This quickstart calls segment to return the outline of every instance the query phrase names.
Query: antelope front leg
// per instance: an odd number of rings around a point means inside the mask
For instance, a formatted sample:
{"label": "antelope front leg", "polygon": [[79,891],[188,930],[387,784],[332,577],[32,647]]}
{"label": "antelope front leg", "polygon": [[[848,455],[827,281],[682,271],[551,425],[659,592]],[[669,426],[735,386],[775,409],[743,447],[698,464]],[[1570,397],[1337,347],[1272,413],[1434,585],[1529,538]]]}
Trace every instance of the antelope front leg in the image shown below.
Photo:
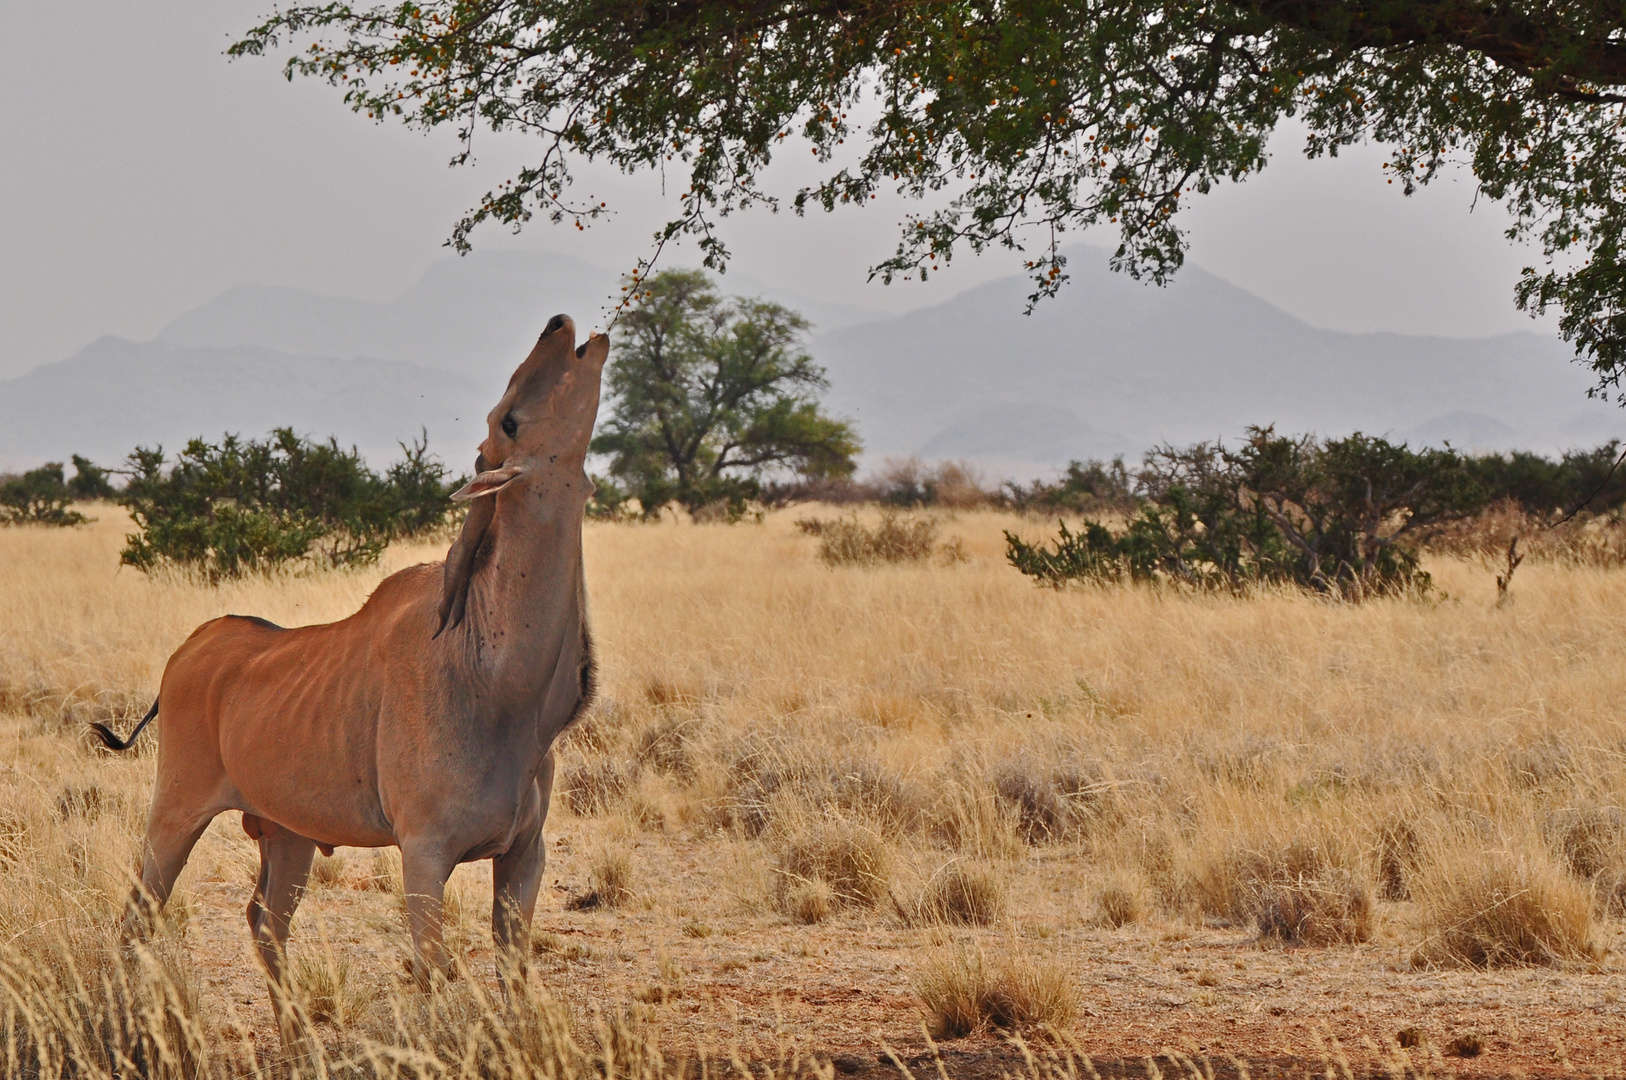
{"label": "antelope front leg", "polygon": [[429,850],[404,842],[402,848],[404,892],[409,928],[414,944],[413,974],[420,989],[429,990],[432,971],[448,978],[452,975],[443,936],[442,909],[445,885],[456,864],[437,847]]}
{"label": "antelope front leg", "polygon": [[526,979],[531,924],[545,866],[545,844],[543,829],[552,779],[552,756],[550,752],[523,818],[526,823],[507,852],[493,860],[494,894],[492,916],[493,936],[497,951],[498,978],[504,995],[510,999]]}

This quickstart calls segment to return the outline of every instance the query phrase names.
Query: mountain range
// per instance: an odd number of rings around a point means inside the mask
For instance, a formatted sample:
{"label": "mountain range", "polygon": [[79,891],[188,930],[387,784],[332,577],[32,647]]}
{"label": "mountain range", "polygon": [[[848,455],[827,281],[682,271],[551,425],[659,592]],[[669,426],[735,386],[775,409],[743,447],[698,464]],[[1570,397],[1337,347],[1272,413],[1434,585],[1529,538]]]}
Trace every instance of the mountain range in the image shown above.
{"label": "mountain range", "polygon": [[[821,302],[731,273],[720,282],[725,291],[763,296],[804,312],[816,326],[808,348],[830,375],[829,407],[856,422],[871,462],[892,454],[969,460],[993,475],[1037,475],[1075,458],[1138,454],[1156,443],[1238,436],[1250,423],[1336,435],[1355,430],[1473,450],[1591,446],[1626,430],[1615,408],[1585,396],[1591,378],[1551,334],[1517,333],[1470,339],[1343,333],[1315,328],[1200,268],[1187,266],[1168,289],[1151,287],[1108,271],[1101,251],[1080,247],[1070,252],[1072,279],[1060,296],[1024,316],[1027,279],[1012,276],[969,289],[948,302],[894,316],[855,306]],[[388,303],[340,298],[287,288],[239,285],[173,320],[149,342],[103,337],[73,356],[0,383],[0,469],[82,455],[114,464],[137,444],[177,448],[192,436],[259,435],[280,425],[354,445],[379,464],[399,453],[397,444],[427,430],[432,449],[462,468],[483,433],[485,413],[551,313],[570,311],[581,325],[601,324],[619,275],[563,255],[535,252],[482,252],[435,263],[415,286]]]}

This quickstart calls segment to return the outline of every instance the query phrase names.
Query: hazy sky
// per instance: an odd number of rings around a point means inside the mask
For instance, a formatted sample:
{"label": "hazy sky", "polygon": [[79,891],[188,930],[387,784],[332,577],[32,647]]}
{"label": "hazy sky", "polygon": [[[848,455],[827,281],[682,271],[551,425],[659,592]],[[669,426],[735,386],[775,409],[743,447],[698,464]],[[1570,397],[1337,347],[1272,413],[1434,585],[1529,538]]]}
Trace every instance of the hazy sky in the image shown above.
{"label": "hazy sky", "polygon": [[[0,1],[0,260],[0,378],[64,357],[104,333],[145,339],[173,317],[235,284],[255,281],[380,300],[397,294],[447,251],[441,246],[457,216],[523,160],[529,145],[522,139],[481,137],[475,168],[447,169],[451,140],[373,124],[349,113],[325,84],[283,81],[275,60],[227,62],[224,46],[270,6],[270,0],[154,0],[149,3]],[[1533,327],[1511,304],[1512,283],[1533,254],[1507,245],[1500,209],[1484,203],[1470,215],[1470,185],[1449,179],[1408,200],[1383,180],[1381,151],[1364,147],[1334,162],[1304,162],[1291,135],[1283,134],[1265,174],[1201,200],[1185,215],[1192,228],[1191,260],[1320,327],[1469,336]],[[1018,270],[1017,254],[964,258],[931,283],[865,284],[865,268],[891,252],[906,203],[886,200],[835,215],[746,214],[723,223],[740,272],[813,296],[898,311],[936,302],[969,285]],[[631,179],[594,170],[578,186],[606,198],[619,216],[584,233],[538,221],[516,238],[496,228],[476,235],[476,245],[557,249],[609,267],[631,267],[669,211],[656,177]],[[792,152],[775,173],[784,192],[810,177]],[[1104,233],[1074,236],[1106,246],[1113,238]]]}

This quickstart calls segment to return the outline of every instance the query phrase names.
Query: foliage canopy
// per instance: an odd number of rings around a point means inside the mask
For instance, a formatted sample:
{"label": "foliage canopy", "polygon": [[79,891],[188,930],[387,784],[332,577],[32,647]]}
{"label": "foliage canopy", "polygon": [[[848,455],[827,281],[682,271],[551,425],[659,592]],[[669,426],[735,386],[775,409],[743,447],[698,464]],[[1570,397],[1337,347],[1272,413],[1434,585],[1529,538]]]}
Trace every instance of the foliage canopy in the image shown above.
{"label": "foliage canopy", "polygon": [[704,271],[667,271],[643,281],[637,302],[619,320],[616,351],[606,378],[612,406],[590,446],[593,453],[610,457],[609,473],[652,515],[673,500],[691,511],[722,505],[735,517],[758,492],[763,475],[778,470],[814,480],[852,475],[859,443],[850,426],[823,413],[815,396],[828,386],[822,370],[799,346],[809,325],[802,317],[778,305],[757,300],[721,297]]}
{"label": "foliage canopy", "polygon": [[1240,181],[1265,166],[1267,137],[1288,116],[1305,127],[1312,158],[1370,138],[1391,148],[1390,180],[1408,193],[1455,160],[1471,167],[1481,195],[1505,204],[1514,217],[1509,236],[1537,240],[1548,263],[1524,270],[1515,299],[1525,310],[1562,309],[1561,331],[1609,389],[1626,370],[1626,7],[1597,0],[1191,0],[1036,0],[1021,3],[792,0],[658,3],[641,0],[404,0],[389,5],[295,4],[279,9],[230,48],[233,55],[260,55],[290,45],[284,72],[330,80],[354,111],[428,128],[453,123],[463,136],[462,162],[479,127],[533,132],[540,140],[533,164],[486,194],[452,232],[458,247],[486,219],[518,227],[537,213],[579,225],[606,207],[570,197],[571,157],[606,160],[624,170],[686,170],[681,212],[662,236],[696,235],[712,267],[728,254],[713,224],[732,209],[780,201],[757,182],[786,138],[800,134],[830,171],[790,198],[795,209],[868,203],[885,186],[912,197],[945,191],[949,205],[907,221],[895,254],[874,268],[883,277],[929,273],[964,245],[1030,247],[1035,299],[1052,294],[1067,277],[1057,238],[1068,227],[1116,226],[1115,267],[1162,282],[1181,265],[1186,247],[1178,210],[1222,180]]}

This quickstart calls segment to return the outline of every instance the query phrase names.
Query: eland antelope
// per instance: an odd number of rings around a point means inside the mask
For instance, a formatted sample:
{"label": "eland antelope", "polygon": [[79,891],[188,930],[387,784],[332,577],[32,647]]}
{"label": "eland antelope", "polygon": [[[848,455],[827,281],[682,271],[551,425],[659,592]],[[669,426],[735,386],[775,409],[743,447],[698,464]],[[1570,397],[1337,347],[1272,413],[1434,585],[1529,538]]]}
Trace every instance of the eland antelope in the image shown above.
{"label": "eland antelope", "polygon": [[595,682],[582,561],[582,517],[591,486],[583,468],[610,342],[595,333],[578,350],[572,320],[559,314],[549,324],[490,414],[474,478],[451,497],[471,503],[467,519],[444,564],[418,565],[385,578],[357,613],[336,623],[285,629],[257,618],[229,615],[199,626],[168,660],[154,706],[127,740],[96,724],[97,734],[110,749],[126,750],[155,715],[160,718],[157,771],[139,885],[130,898],[121,929],[125,941],[146,934],[206,826],[222,811],[241,810],[244,831],[258,842],[261,864],[247,916],[285,1038],[292,1038],[282,951],[317,849],[398,846],[418,981],[448,969],[440,922],[444,885],[457,864],[486,858],[494,863],[492,926],[502,978],[523,977],[529,928],[544,868],[543,828],[553,777],[552,743],[589,703]]}

